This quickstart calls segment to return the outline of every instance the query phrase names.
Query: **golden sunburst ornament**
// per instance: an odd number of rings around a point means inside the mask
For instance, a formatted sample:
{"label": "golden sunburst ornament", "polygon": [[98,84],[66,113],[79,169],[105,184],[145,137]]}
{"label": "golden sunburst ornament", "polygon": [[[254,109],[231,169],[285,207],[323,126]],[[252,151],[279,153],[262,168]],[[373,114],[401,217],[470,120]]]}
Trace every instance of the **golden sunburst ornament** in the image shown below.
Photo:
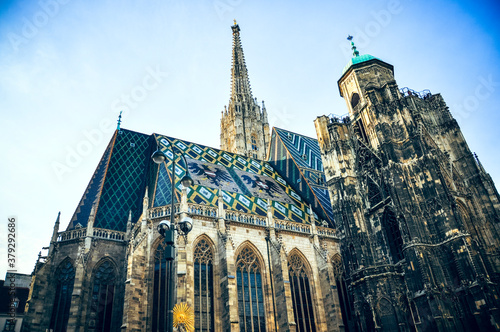
{"label": "golden sunburst ornament", "polygon": [[194,331],[194,310],[190,306],[185,303],[179,303],[174,306],[173,311],[173,326],[179,329],[179,331],[186,330],[184,331],[190,332]]}

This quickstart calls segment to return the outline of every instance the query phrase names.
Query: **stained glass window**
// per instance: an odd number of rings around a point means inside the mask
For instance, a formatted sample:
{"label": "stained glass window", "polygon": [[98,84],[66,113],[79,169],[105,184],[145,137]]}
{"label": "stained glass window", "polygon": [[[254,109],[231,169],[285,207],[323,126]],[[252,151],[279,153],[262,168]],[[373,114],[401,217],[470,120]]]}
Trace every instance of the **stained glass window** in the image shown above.
{"label": "stained glass window", "polygon": [[158,331],[166,331],[167,309],[167,302],[168,280],[167,275],[168,277],[174,261],[166,261],[165,245],[163,241],[158,247],[155,253],[154,261],[155,261],[154,269],[153,294],[152,331],[156,332]]}
{"label": "stained glass window", "polygon": [[263,288],[259,262],[255,253],[251,248],[245,247],[238,256],[236,265],[237,271],[238,310],[239,314],[239,319],[240,331],[245,332],[262,332],[266,331],[265,322],[265,315],[263,295]]}
{"label": "stained glass window", "polygon": [[194,295],[195,327],[195,331],[205,331],[209,332],[214,331],[214,316],[213,293],[213,252],[209,243],[204,238],[197,243],[194,252]]}
{"label": "stained glass window", "polygon": [[50,329],[54,332],[62,332],[66,331],[68,322],[75,276],[75,269],[69,259],[61,263],[57,270],[55,275],[56,289],[54,302],[50,323]]}
{"label": "stained glass window", "polygon": [[289,259],[288,265],[290,282],[291,286],[293,307],[294,311],[294,316],[298,332],[314,332],[316,331],[313,307],[310,284],[307,271],[306,271],[303,260],[296,254],[292,254]]}
{"label": "stained glass window", "polygon": [[113,326],[112,321],[113,302],[114,298],[116,278],[115,266],[111,261],[107,260],[100,264],[94,273],[94,278],[91,301],[89,326],[89,330],[103,332],[117,330],[118,326]]}

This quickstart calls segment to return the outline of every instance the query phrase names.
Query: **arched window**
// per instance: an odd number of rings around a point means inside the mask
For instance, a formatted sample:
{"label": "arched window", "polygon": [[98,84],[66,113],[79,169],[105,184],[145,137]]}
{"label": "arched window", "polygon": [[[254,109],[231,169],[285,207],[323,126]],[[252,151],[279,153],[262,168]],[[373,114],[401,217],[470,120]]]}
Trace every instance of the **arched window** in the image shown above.
{"label": "arched window", "polygon": [[396,216],[391,209],[386,209],[382,217],[382,225],[385,231],[387,237],[387,241],[393,258],[393,262],[395,263],[403,259],[403,242],[400,230]]}
{"label": "arched window", "polygon": [[155,252],[154,261],[153,289],[152,320],[152,331],[156,332],[158,331],[166,331],[167,307],[167,302],[168,280],[167,276],[170,276],[170,267],[171,269],[174,261],[166,261],[166,254],[165,250],[166,246],[163,241],[158,246]]}
{"label": "arched window", "polygon": [[303,261],[300,256],[296,254],[292,254],[289,259],[288,264],[292,295],[292,299],[294,312],[294,316],[298,332],[316,332],[313,306],[311,293],[311,289],[308,276]]}
{"label": "arched window", "polygon": [[354,109],[355,106],[357,106],[360,100],[359,94],[358,93],[354,93],[351,98],[351,107]]}
{"label": "arched window", "polygon": [[252,134],[251,136],[252,150],[258,150],[257,145],[257,138],[256,134]]}
{"label": "arched window", "polygon": [[265,315],[263,295],[263,288],[259,262],[255,253],[250,247],[244,247],[238,256],[236,264],[237,278],[238,304],[239,319],[240,331],[245,332],[262,332],[266,331]]}
{"label": "arched window", "polygon": [[195,322],[195,331],[205,331],[209,332],[214,331],[214,312],[213,289],[213,252],[211,247],[207,240],[201,239],[197,244],[194,250],[194,300]]}
{"label": "arched window", "polygon": [[350,331],[354,331],[353,314],[354,310],[353,301],[351,296],[348,292],[347,286],[345,280],[344,269],[342,260],[339,254],[336,254],[332,259],[332,263],[334,275],[338,293],[342,316],[342,318],[344,325],[344,330],[348,332]]}
{"label": "arched window", "polygon": [[94,273],[94,278],[91,299],[89,329],[90,331],[105,332],[115,330],[119,330],[119,327],[114,325],[112,320],[113,304],[115,291],[116,275],[116,270],[114,265],[110,260],[106,260],[97,267]]}
{"label": "arched window", "polygon": [[471,235],[477,234],[477,232],[471,221],[470,215],[468,212],[468,210],[463,203],[462,203],[458,201],[457,202],[458,211],[460,215],[465,228],[469,234],[473,234]]}
{"label": "arched window", "polygon": [[50,323],[50,329],[56,332],[61,332],[66,331],[68,322],[75,276],[75,270],[70,260],[68,259],[61,263],[57,270],[55,275],[56,285],[56,289],[54,302]]}
{"label": "arched window", "polygon": [[377,321],[382,331],[386,331],[393,332],[400,331],[398,324],[398,319],[397,321],[396,313],[392,304],[387,298],[383,298],[379,300],[377,307]]}

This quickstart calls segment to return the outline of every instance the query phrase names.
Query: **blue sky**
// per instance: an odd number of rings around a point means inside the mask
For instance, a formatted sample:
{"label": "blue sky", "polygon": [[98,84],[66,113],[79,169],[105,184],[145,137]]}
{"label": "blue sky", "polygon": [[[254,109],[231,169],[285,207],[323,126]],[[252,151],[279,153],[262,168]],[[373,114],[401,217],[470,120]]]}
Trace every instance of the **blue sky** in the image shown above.
{"label": "blue sky", "polygon": [[[394,65],[397,85],[420,91],[428,88],[432,93],[441,93],[462,129],[471,150],[475,152],[496,183],[500,183],[499,112],[500,99],[499,6],[496,1],[259,1],[237,0],[175,1],[107,1],[45,0],[39,1],[3,1],[0,6],[0,135],[3,161],[0,165],[0,196],[1,226],[5,231],[8,216],[18,216],[18,272],[28,273],[32,271],[38,251],[48,245],[57,213],[61,211],[61,228],[66,227],[114,130],[119,110],[124,110],[122,127],[149,134],[156,132],[219,148],[220,114],[229,99],[232,36],[230,26],[236,18],[241,28],[241,36],[254,97],[265,101],[271,124],[312,137],[316,137],[313,121],[318,115],[347,113],[345,102],[339,95],[336,83],[349,57],[349,44],[345,37],[352,34],[361,54],[368,53]],[[6,236],[0,236],[0,279],[6,271]]]}

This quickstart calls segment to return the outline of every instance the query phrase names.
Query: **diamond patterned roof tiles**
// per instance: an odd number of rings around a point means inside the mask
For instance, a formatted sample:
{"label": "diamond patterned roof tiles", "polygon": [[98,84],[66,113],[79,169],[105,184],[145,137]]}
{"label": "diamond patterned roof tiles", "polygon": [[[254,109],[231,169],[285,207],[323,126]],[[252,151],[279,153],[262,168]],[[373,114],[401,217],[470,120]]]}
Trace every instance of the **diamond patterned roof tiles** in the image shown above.
{"label": "diamond patterned roof tiles", "polygon": [[275,127],[272,134],[269,161],[284,178],[298,191],[300,191],[308,203],[312,205],[321,218],[328,220],[330,226],[334,226],[333,214],[329,194],[325,181],[319,145],[316,139],[301,135]]}
{"label": "diamond patterned roof tiles", "polygon": [[[331,221],[321,204],[325,204],[324,190],[313,193],[310,189],[304,190],[291,184],[268,162],[250,158],[205,146],[157,134],[147,135],[122,129],[115,133],[98,166],[82,200],[68,228],[73,229],[79,222],[82,227],[86,227],[93,201],[97,203],[94,227],[121,231],[125,231],[129,213],[132,212],[132,222],[138,221],[142,213],[142,201],[147,186],[150,207],[165,206],[171,203],[171,176],[173,156],[169,142],[173,143],[178,151],[186,158],[191,176],[196,184],[188,189],[188,202],[216,206],[220,189],[226,210],[231,210],[257,214],[263,216],[267,215],[269,200],[273,209],[273,214],[276,219],[287,220],[304,223],[310,223],[309,201],[316,195],[321,198],[313,206],[314,218]],[[304,150],[309,157],[300,161],[303,168],[309,170],[308,176],[312,179],[322,176],[321,158],[317,158],[319,151],[314,139],[301,136],[290,141],[290,149],[297,144],[297,156]],[[181,187],[179,180],[186,172],[184,161],[178,156],[176,162],[176,201],[180,200]],[[166,154],[167,158],[164,163],[158,166],[152,162],[150,156],[157,146]]]}

